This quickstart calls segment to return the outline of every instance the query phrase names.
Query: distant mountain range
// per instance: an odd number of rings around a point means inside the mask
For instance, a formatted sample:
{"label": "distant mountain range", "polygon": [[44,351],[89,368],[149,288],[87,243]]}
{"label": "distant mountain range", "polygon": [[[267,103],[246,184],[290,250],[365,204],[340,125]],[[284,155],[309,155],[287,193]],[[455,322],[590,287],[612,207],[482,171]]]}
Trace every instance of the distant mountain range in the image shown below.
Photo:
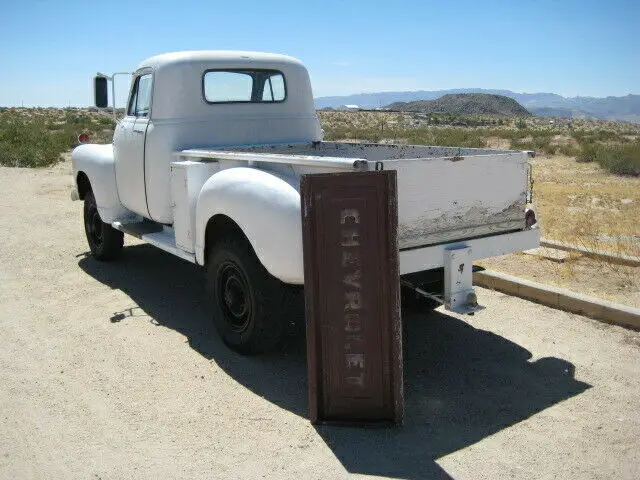
{"label": "distant mountain range", "polygon": [[481,93],[507,96],[515,100],[535,115],[583,119],[599,119],[640,122],[640,95],[629,95],[621,97],[608,97],[604,98],[586,97],[565,97],[551,93],[518,93],[507,90],[475,89],[471,88],[433,91],[417,91],[366,93],[343,96],[321,97],[315,99],[316,107],[320,109],[328,107],[337,108],[343,105],[357,105],[363,108],[374,108],[385,107],[395,102],[410,102],[420,100],[433,100],[448,94],[471,93]]}
{"label": "distant mountain range", "polygon": [[388,109],[395,110],[428,113],[440,112],[452,114],[459,116],[466,115],[528,116],[532,114],[516,101],[510,97],[499,95],[479,93],[462,93],[460,94],[447,94],[435,100],[421,100],[410,102],[396,102],[389,105]]}

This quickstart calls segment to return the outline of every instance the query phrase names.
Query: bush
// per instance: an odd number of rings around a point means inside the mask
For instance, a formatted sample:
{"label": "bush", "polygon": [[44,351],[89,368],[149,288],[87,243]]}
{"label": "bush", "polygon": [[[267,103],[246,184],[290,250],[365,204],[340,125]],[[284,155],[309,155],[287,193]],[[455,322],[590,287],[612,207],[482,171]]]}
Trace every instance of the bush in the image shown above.
{"label": "bush", "polygon": [[443,146],[454,146],[469,148],[482,148],[486,146],[486,142],[483,137],[482,132],[474,129],[448,127],[450,128],[428,128],[412,129],[405,131],[404,136],[409,144]]}
{"label": "bush", "polygon": [[600,145],[596,146],[594,156],[595,160],[600,166],[609,171],[616,174],[622,174],[627,175],[640,176],[640,141],[621,145]]}
{"label": "bush", "polygon": [[58,135],[47,132],[44,126],[39,124],[27,124],[23,122],[17,122],[0,129],[0,160],[2,165],[16,167],[40,167],[53,164],[60,160],[60,155],[64,149]]}
{"label": "bush", "polygon": [[580,147],[575,145],[562,145],[558,147],[557,152],[563,155],[565,155],[571,157],[577,157],[580,155],[581,151]]}
{"label": "bush", "polygon": [[640,176],[640,140],[634,141],[636,142],[623,144],[611,144],[583,143],[576,160],[579,162],[596,162],[603,168],[613,173],[627,175]]}
{"label": "bush", "polygon": [[557,147],[551,144],[551,134],[543,131],[541,132],[531,131],[531,136],[523,138],[516,138],[511,140],[511,148],[517,150],[533,150],[537,152],[543,152],[547,154],[551,154],[555,153]]}
{"label": "bush", "polygon": [[106,143],[110,141],[114,124],[111,118],[84,110],[75,111],[54,109],[11,109],[0,110],[0,164],[13,167],[42,167],[51,165],[60,161],[62,153],[71,149],[77,142],[77,138],[80,133],[88,133],[91,143]]}

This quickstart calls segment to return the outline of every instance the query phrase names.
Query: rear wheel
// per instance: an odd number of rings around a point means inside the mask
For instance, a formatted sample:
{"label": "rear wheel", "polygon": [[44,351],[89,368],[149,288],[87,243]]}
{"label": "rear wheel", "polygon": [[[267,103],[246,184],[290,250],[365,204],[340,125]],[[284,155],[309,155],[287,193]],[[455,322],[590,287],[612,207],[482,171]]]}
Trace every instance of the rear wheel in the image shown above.
{"label": "rear wheel", "polygon": [[267,272],[258,259],[247,239],[237,233],[219,240],[210,247],[207,265],[207,281],[209,293],[213,304],[213,321],[225,344],[235,351],[244,354],[255,354],[271,351],[281,346],[289,336],[295,332],[303,312],[302,291],[300,287],[284,284]]}
{"label": "rear wheel", "polygon": [[100,217],[93,192],[90,191],[86,193],[84,201],[84,219],[85,231],[88,243],[93,256],[98,260],[103,261],[108,261],[117,258],[121,252],[124,242],[123,238],[124,234],[103,221]]}

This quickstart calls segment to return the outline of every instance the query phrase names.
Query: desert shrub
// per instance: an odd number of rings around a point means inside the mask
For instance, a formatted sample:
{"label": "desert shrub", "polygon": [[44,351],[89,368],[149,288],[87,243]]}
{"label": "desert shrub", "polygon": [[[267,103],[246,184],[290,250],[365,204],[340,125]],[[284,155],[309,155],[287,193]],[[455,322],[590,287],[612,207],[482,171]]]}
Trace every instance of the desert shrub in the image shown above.
{"label": "desert shrub", "polygon": [[596,143],[582,140],[580,143],[579,152],[576,159],[579,163],[594,162],[596,159],[597,147]]}
{"label": "desert shrub", "polygon": [[577,158],[577,162],[596,162],[603,168],[613,173],[627,175],[640,176],[640,141],[636,140],[635,142],[620,144],[607,144],[591,142],[582,143],[580,147],[580,152]]}
{"label": "desert shrub", "polygon": [[409,144],[444,146],[456,146],[470,148],[482,148],[487,145],[481,130],[466,128],[444,127],[445,128],[421,128],[408,130],[403,134]]}
{"label": "desert shrub", "polygon": [[595,154],[594,159],[603,168],[613,173],[627,175],[640,176],[640,140],[632,143],[617,145],[597,145],[595,148]]}
{"label": "desert shrub", "polygon": [[530,131],[530,136],[523,138],[515,138],[511,139],[511,148],[517,150],[533,150],[537,152],[543,152],[547,154],[554,154],[557,148],[557,146],[551,144],[552,137],[550,133],[543,131]]}
{"label": "desert shrub", "polygon": [[565,155],[571,157],[577,157],[580,155],[581,151],[580,147],[575,145],[562,145],[558,147],[557,152],[563,155]]}
{"label": "desert shrub", "polygon": [[114,128],[115,127],[115,123],[112,117],[103,116],[98,118],[97,123],[101,125],[101,126]]}
{"label": "desert shrub", "polygon": [[79,109],[17,109],[9,108],[0,111],[0,164],[5,166],[20,167],[42,167],[54,164],[60,160],[62,153],[71,149],[77,142],[77,138],[80,133],[87,133],[92,143],[105,143],[110,142],[114,124],[112,118]]}
{"label": "desert shrub", "polygon": [[39,122],[30,123],[22,122],[15,122],[0,128],[0,160],[3,166],[22,167],[40,167],[50,165],[59,161],[60,155],[64,149],[59,134],[47,132],[44,125]]}

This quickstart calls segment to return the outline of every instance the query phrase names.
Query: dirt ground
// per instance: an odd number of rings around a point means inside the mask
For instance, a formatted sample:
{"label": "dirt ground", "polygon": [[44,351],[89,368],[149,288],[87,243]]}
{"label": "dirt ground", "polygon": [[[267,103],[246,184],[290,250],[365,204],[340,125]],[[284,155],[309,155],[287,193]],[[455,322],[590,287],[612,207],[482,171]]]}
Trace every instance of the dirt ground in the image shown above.
{"label": "dirt ground", "polygon": [[69,201],[69,163],[44,170],[0,169],[0,479],[259,478],[337,478],[364,477],[487,479],[539,478],[640,479],[640,334],[482,289],[478,296],[487,309],[473,317],[457,317],[438,310],[427,316],[406,315],[405,378],[406,424],[400,429],[362,429],[312,426],[306,418],[306,360],[303,346],[287,354],[248,358],[230,352],[215,335],[205,306],[201,269],[148,246],[129,242],[121,261],[101,265],[88,256],[81,220],[81,203]]}
{"label": "dirt ground", "polygon": [[517,276],[545,284],[557,286],[576,292],[633,307],[640,308],[640,267],[612,264],[605,261],[586,257],[578,253],[571,253],[564,261],[559,261],[520,253],[484,259],[476,263],[486,268]]}

